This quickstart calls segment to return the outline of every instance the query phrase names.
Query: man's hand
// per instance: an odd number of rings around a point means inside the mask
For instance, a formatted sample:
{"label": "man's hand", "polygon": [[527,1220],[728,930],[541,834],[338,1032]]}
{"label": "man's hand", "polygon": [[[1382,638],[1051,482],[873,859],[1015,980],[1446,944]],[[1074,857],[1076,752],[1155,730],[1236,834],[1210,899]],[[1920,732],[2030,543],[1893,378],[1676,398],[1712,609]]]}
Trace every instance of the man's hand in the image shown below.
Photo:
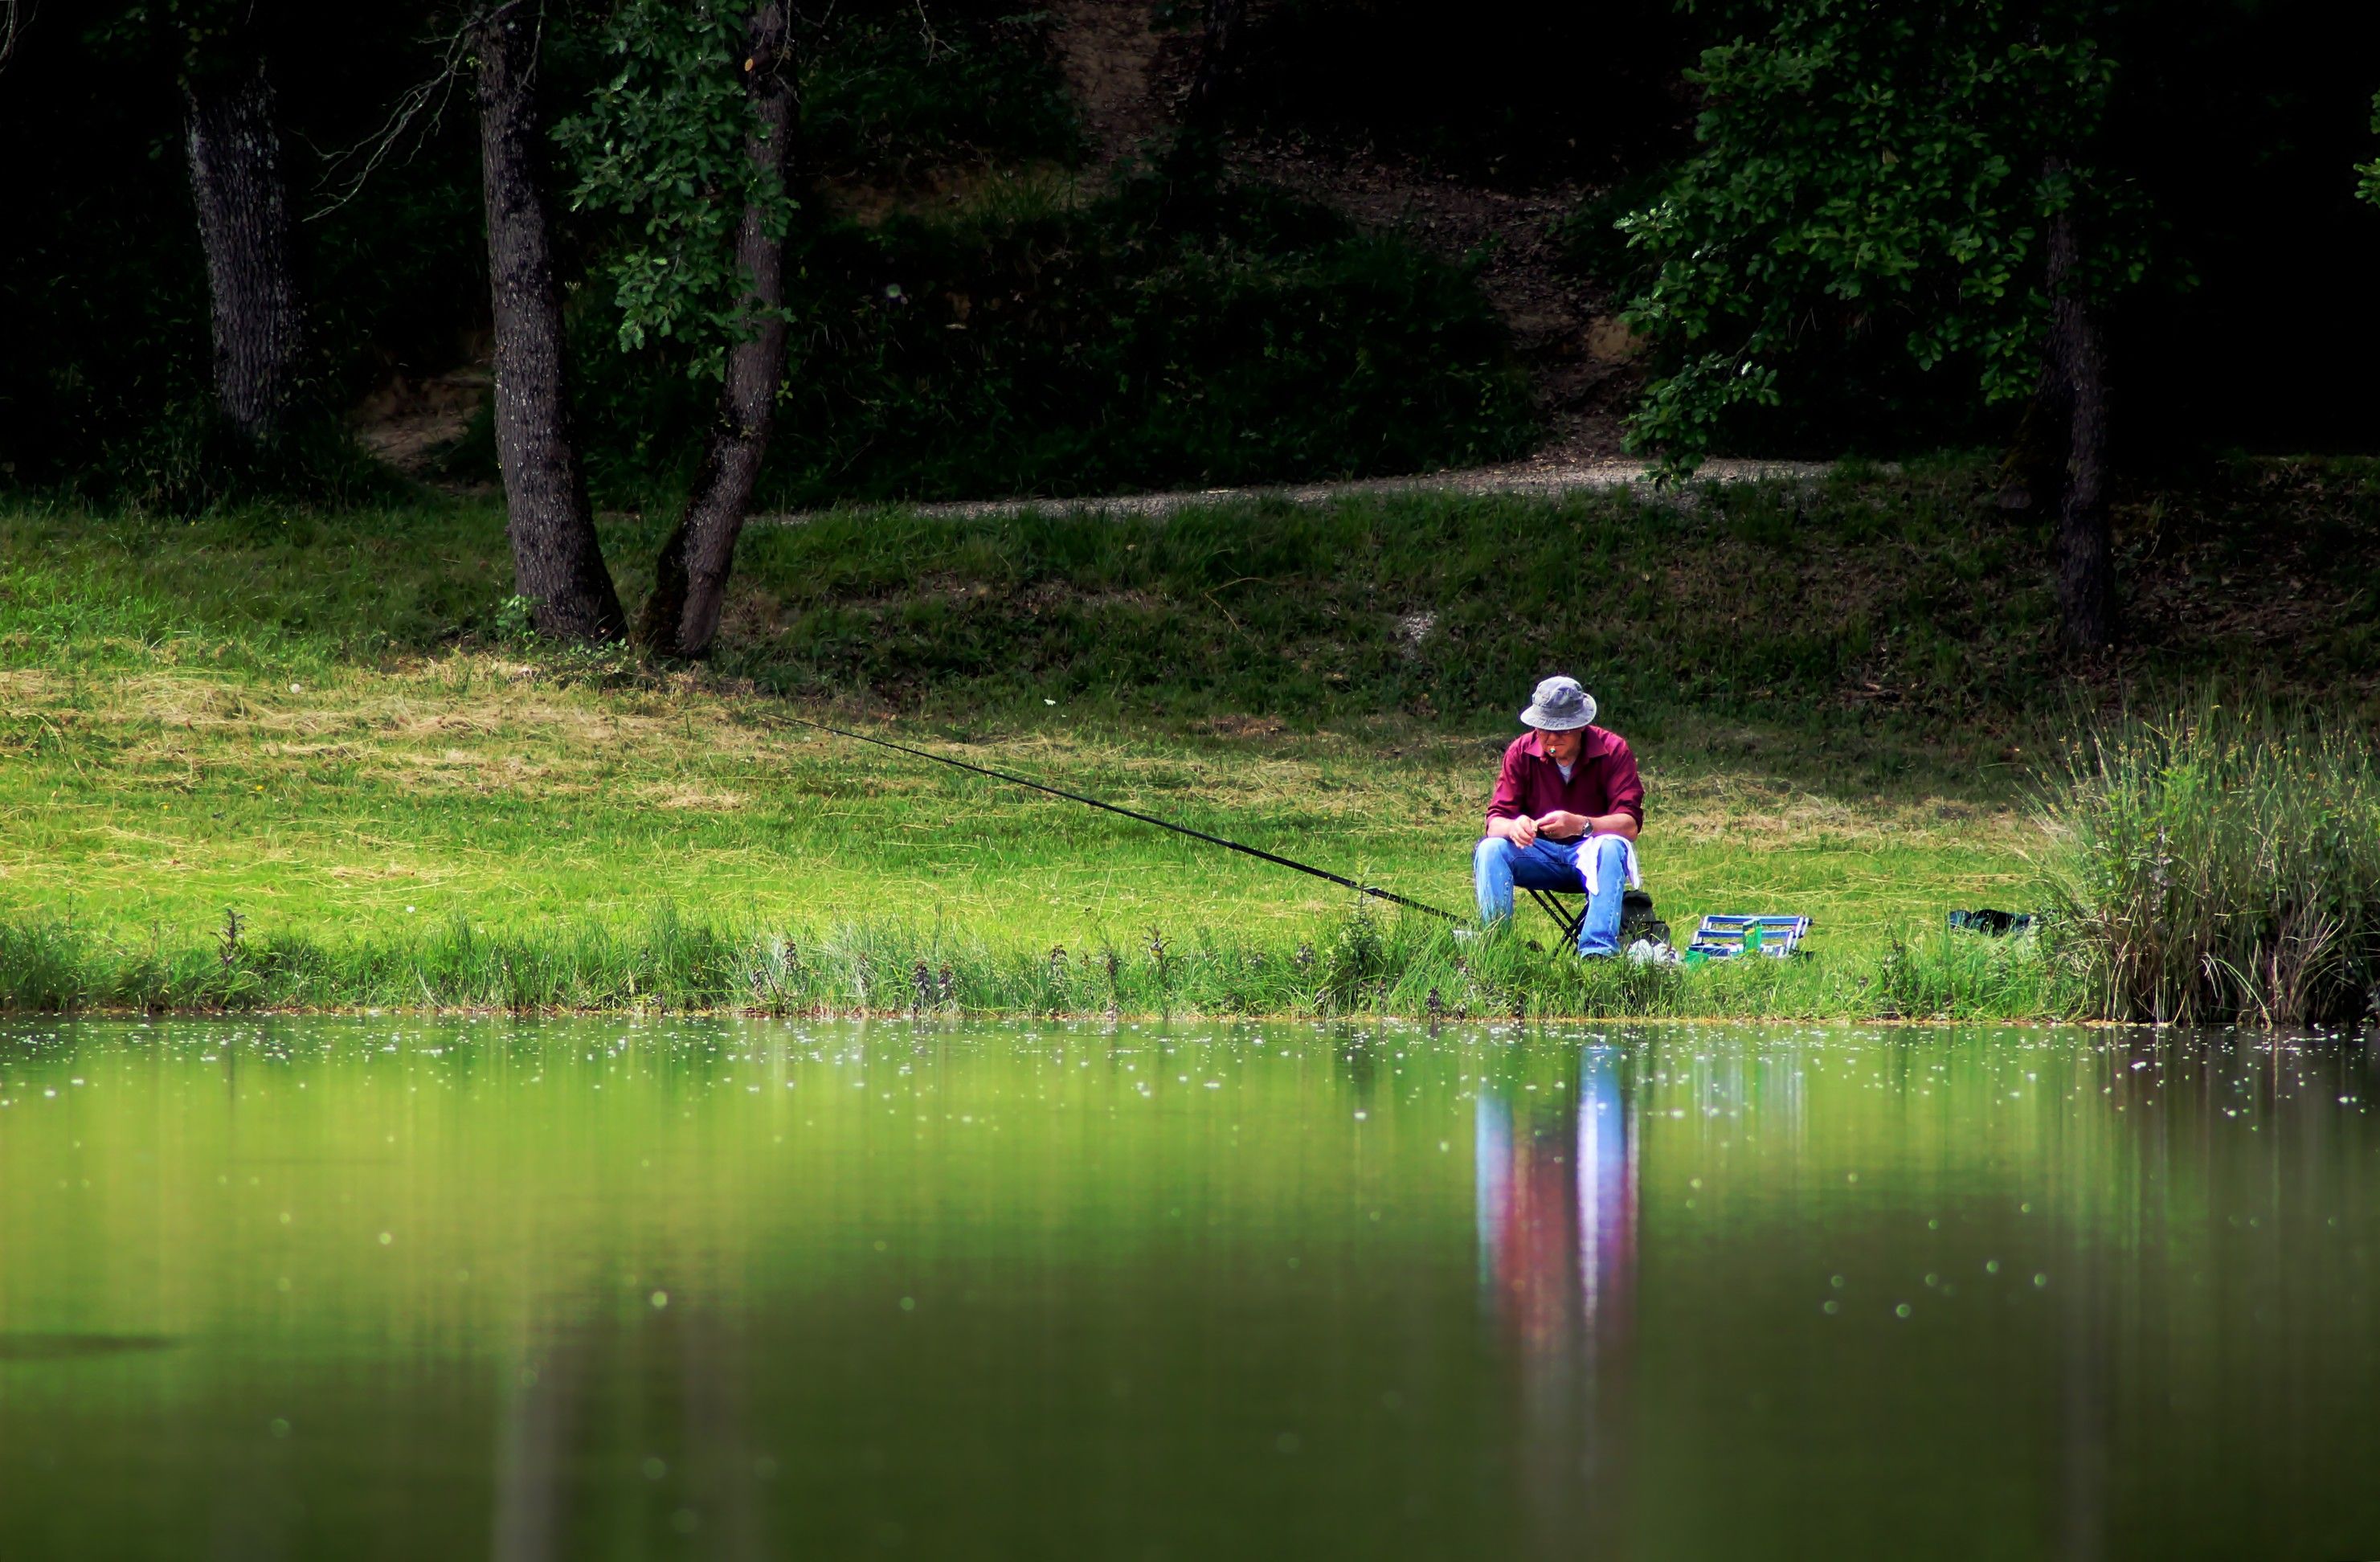
{"label": "man's hand", "polygon": [[1536,841],[1539,827],[1537,821],[1524,815],[1502,821],[1504,827],[1500,833],[1516,846],[1524,850],[1530,848]]}
{"label": "man's hand", "polygon": [[1540,817],[1535,821],[1536,829],[1550,839],[1566,842],[1585,835],[1591,828],[1591,822],[1587,817],[1572,812],[1556,810]]}

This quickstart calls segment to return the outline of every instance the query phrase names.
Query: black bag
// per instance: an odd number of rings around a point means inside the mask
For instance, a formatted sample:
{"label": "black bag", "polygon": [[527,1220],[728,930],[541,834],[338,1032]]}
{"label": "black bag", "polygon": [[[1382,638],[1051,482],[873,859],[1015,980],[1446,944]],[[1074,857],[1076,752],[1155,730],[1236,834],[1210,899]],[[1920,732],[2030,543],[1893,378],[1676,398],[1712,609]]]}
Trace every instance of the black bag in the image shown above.
{"label": "black bag", "polygon": [[1655,902],[1650,893],[1640,889],[1624,890],[1618,937],[1622,949],[1641,938],[1650,938],[1664,945],[1670,942],[1670,926],[1655,914]]}

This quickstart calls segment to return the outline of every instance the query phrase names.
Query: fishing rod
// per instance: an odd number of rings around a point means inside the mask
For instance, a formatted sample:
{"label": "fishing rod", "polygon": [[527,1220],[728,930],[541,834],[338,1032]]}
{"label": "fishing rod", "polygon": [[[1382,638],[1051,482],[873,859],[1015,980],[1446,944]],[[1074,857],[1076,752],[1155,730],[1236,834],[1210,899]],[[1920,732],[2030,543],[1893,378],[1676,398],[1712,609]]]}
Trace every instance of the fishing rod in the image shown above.
{"label": "fishing rod", "polygon": [[1451,922],[1458,919],[1446,911],[1377,887],[1365,885],[1337,874],[1263,850],[1089,796],[934,752],[843,729],[798,716],[786,715],[777,719],[1014,784],[1122,816],[1320,878],[1361,893]]}

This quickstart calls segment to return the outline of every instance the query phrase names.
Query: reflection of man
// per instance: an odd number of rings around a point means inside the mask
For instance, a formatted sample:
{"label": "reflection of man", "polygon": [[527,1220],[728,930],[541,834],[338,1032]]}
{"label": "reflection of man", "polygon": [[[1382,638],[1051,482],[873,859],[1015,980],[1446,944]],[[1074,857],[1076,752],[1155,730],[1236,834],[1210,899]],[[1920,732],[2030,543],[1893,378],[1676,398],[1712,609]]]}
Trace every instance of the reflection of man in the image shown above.
{"label": "reflection of man", "polygon": [[1574,679],[1558,675],[1540,682],[1520,720],[1534,730],[1508,745],[1487,816],[1486,834],[1475,850],[1475,885],[1482,924],[1496,924],[1512,914],[1514,887],[1589,894],[1589,904],[1577,938],[1581,956],[1601,957],[1617,953],[1623,883],[1633,876],[1633,842],[1642,829],[1644,790],[1631,749],[1617,733],[1592,725],[1597,706]]}
{"label": "reflection of man", "polygon": [[1482,1300],[1509,1331],[1519,1384],[1519,1464],[1533,1533],[1545,1555],[1568,1555],[1591,1528],[1605,1548],[1624,1556],[1626,1471],[1638,1194],[1634,1120],[1621,1053],[1611,1047],[1582,1048],[1570,1088],[1524,1093],[1519,1079],[1483,1080],[1475,1108],[1475,1170]]}

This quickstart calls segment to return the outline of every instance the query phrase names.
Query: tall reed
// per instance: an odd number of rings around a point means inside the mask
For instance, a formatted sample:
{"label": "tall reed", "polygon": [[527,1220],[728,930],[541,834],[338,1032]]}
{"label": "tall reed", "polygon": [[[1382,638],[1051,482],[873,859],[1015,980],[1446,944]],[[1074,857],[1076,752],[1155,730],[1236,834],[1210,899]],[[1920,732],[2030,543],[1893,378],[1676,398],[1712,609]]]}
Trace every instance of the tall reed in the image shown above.
{"label": "tall reed", "polygon": [[2362,1016],[2380,975],[2380,780],[2368,734],[2348,720],[2249,702],[2226,704],[2210,696],[2156,717],[2130,716],[2095,725],[2075,743],[2041,806],[2053,842],[2043,863],[2050,957],[2081,977],[2104,1018],[2178,1023],[2237,1021],[2290,1028],[2351,1021]]}

